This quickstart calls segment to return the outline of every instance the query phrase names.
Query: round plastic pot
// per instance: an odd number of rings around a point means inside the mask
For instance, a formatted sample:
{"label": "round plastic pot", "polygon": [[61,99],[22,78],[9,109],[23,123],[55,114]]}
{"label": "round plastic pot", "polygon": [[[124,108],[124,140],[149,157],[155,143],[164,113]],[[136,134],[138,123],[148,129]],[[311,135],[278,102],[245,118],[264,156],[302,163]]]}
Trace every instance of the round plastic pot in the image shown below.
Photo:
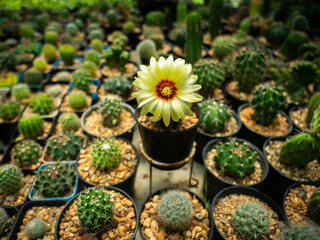
{"label": "round plastic pot", "polygon": [[[250,103],[248,103],[241,105],[238,109],[238,115],[243,127],[242,128],[238,136],[242,137],[242,138],[246,139],[251,142],[254,142],[257,147],[262,150],[263,149],[263,145],[265,141],[275,136],[265,135],[260,133],[246,126],[244,122],[243,123],[240,116],[240,112],[244,109],[250,106]],[[292,123],[288,116],[283,112],[280,114],[286,118],[289,125],[287,133],[283,135],[277,136],[275,137],[285,137],[291,134],[293,128]]]}
{"label": "round plastic pot", "polygon": [[202,118],[202,114],[200,108],[198,104],[193,104],[191,107],[192,111],[197,115],[198,119],[197,123],[191,127],[185,130],[173,132],[162,132],[151,129],[141,124],[138,120],[140,116],[141,109],[136,109],[134,117],[137,123],[143,145],[144,150],[148,156],[157,161],[162,163],[169,164],[163,169],[172,170],[182,167],[181,166],[177,167],[174,164],[186,159],[189,155],[192,149],[198,125],[200,124]]}
{"label": "round plastic pot", "polygon": [[[269,197],[260,191],[250,187],[240,186],[236,186],[232,187],[229,187],[220,191],[221,192],[217,193],[212,202],[211,214],[212,213],[213,213],[214,208],[217,204],[219,200],[229,195],[234,194],[239,194],[251,196],[257,198],[267,204],[272,210],[276,212],[279,218],[279,221],[283,221],[285,218],[283,212],[279,206]],[[226,240],[221,233],[216,225],[214,220],[213,219],[214,227],[214,239],[221,239]]]}
{"label": "round plastic pot", "polygon": [[[139,216],[137,208],[135,203],[133,199],[124,191],[118,188],[111,186],[103,186],[103,188],[105,188],[109,190],[113,190],[117,192],[119,192],[129,199],[132,203],[135,211],[136,221],[136,225],[134,233],[131,239],[132,240],[134,240],[139,227]],[[56,222],[55,229],[55,240],[60,240],[60,237],[59,232],[60,228],[59,226],[63,216],[64,216],[67,210],[72,203],[81,193],[80,191],[79,193],[75,195],[72,199],[67,202],[61,212]],[[101,239],[101,236],[98,235],[98,239]]]}
{"label": "round plastic pot", "polygon": [[[140,157],[138,152],[134,145],[129,141],[128,140],[123,138],[117,137],[117,139],[121,139],[121,140],[125,141],[131,145],[134,150],[137,157],[137,165],[136,165],[134,170],[129,177],[118,183],[112,185],[108,185],[108,186],[112,186],[121,189],[127,193],[131,196],[135,195],[134,194],[134,186],[137,169],[139,165],[140,161]],[[80,179],[86,187],[93,187],[97,186],[97,185],[87,182],[80,174],[78,168],[78,166],[79,156],[78,159],[76,163],[76,167],[77,173]]]}
{"label": "round plastic pot", "polygon": [[213,134],[208,133],[197,130],[195,140],[197,143],[196,151],[195,156],[195,160],[200,163],[202,164],[203,163],[202,154],[203,149],[206,144],[210,141],[214,139],[221,139],[221,138],[237,136],[242,126],[242,124],[237,114],[232,110],[231,112],[233,116],[237,121],[238,127],[237,131],[229,135],[223,136],[216,136]]}
{"label": "round plastic pot", "polygon": [[265,181],[268,175],[269,171],[269,167],[264,156],[260,150],[253,144],[242,139],[236,138],[227,137],[223,137],[223,138],[211,140],[204,148],[202,153],[203,159],[203,163],[205,167],[205,176],[204,180],[206,183],[207,189],[203,189],[207,194],[207,198],[212,199],[220,191],[225,188],[233,186],[242,186],[240,185],[231,183],[225,180],[214,175],[208,167],[206,163],[206,158],[209,151],[217,144],[221,142],[226,142],[232,139],[236,140],[238,142],[242,143],[247,142],[254,151],[258,153],[259,159],[261,165],[262,171],[262,176],[260,181],[254,184],[246,185],[244,186],[252,187],[260,190],[264,190],[265,186]]}
{"label": "round plastic pot", "polygon": [[[83,129],[85,133],[89,138],[90,141],[90,139],[99,137],[99,136],[89,132],[86,128],[85,125],[86,118],[91,114],[91,112],[99,108],[98,104],[95,104],[89,108],[82,114],[81,119],[81,126]],[[107,137],[119,137],[124,138],[130,141],[132,141],[133,133],[136,123],[134,122],[130,128],[124,132],[114,135]],[[123,102],[121,102],[121,104],[125,110],[126,110],[131,113],[132,116],[134,116],[134,109],[129,105]]]}
{"label": "round plastic pot", "polygon": [[[206,204],[202,198],[196,194],[186,189],[182,188],[168,187],[169,188],[164,188],[156,191],[146,197],[146,199],[143,203],[140,209],[140,216],[143,211],[145,204],[152,198],[156,195],[160,195],[170,190],[180,190],[184,192],[188,192],[191,196],[194,195],[199,202],[203,205],[204,209],[206,208]],[[209,222],[210,220],[209,226],[210,230],[208,234],[208,238],[209,240],[213,239],[213,222],[212,211],[210,210],[208,210],[209,218]],[[141,239],[145,240],[145,238],[143,236],[141,229],[141,227],[139,227],[139,234],[141,238]]]}

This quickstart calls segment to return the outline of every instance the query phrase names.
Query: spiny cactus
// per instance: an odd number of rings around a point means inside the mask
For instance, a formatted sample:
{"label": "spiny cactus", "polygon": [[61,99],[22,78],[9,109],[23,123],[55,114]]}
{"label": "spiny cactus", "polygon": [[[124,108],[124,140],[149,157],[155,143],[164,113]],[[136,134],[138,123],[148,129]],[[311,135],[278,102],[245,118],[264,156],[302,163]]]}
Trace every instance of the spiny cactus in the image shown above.
{"label": "spiny cactus", "polygon": [[47,93],[54,98],[55,98],[59,97],[62,93],[63,89],[60,85],[50,85],[52,86],[48,86],[45,90],[46,94]]}
{"label": "spiny cactus", "polygon": [[57,59],[57,55],[55,46],[54,46],[50,44],[45,44],[43,47],[42,51],[45,57],[48,61],[53,61]]}
{"label": "spiny cactus", "polygon": [[4,73],[2,77],[0,74],[0,87],[11,87],[15,85],[15,84],[18,80],[18,76],[12,72],[6,72],[8,73]]}
{"label": "spiny cactus", "polygon": [[108,92],[122,96],[125,98],[128,98],[133,89],[133,85],[131,81],[124,77],[125,76],[119,75],[121,76],[116,76],[110,77],[106,79],[103,85],[104,89]]}
{"label": "spiny cactus", "polygon": [[267,39],[268,42],[274,44],[278,45],[282,44],[285,40],[288,34],[289,34],[289,30],[287,26],[281,23],[278,23],[271,25],[269,29],[267,31],[265,35]]}
{"label": "spiny cactus", "polygon": [[123,32],[126,32],[124,33],[129,34],[133,32],[134,30],[134,23],[130,21],[127,21],[129,22],[124,23],[122,28]]}
{"label": "spiny cactus", "polygon": [[200,91],[200,94],[206,98],[212,95],[214,89],[219,88],[222,84],[224,80],[225,73],[224,69],[220,66],[218,62],[214,60],[200,59],[194,65],[193,69],[193,73],[198,76],[198,82],[202,87]]}
{"label": "spiny cactus", "polygon": [[40,156],[41,156],[41,151],[42,149],[40,145],[36,142],[32,140],[25,140],[16,144],[13,148],[11,152],[11,157],[14,161],[15,162],[21,166],[27,166],[32,164],[38,161]]}
{"label": "spiny cactus", "polygon": [[187,20],[187,33],[186,54],[186,58],[187,62],[193,64],[200,59],[201,55],[201,45],[202,41],[201,28],[201,23],[200,16],[197,12],[193,12],[188,15]]}
{"label": "spiny cactus", "polygon": [[83,30],[84,26],[84,24],[82,20],[83,19],[77,18],[74,20],[74,24],[78,27],[79,30]]}
{"label": "spiny cactus", "polygon": [[90,74],[87,70],[82,69],[78,71],[74,73],[73,73],[71,82],[73,83],[75,87],[79,89],[84,91],[88,91],[89,90],[89,86],[92,80],[92,78]]}
{"label": "spiny cactus", "polygon": [[57,135],[50,137],[47,143],[45,153],[49,155],[53,161],[62,160],[74,160],[77,155],[82,147],[84,141],[82,137],[78,135],[77,136],[74,132],[71,132],[67,133],[61,133]]}
{"label": "spiny cactus", "polygon": [[69,22],[66,26],[66,32],[67,32],[72,36],[76,36],[79,30],[76,24],[72,22],[70,24]]}
{"label": "spiny cactus", "polygon": [[4,53],[0,53],[0,68],[2,69],[6,69],[10,71],[15,71],[16,69],[17,64],[18,66],[17,58],[13,53],[9,52],[2,52]]}
{"label": "spiny cactus", "polygon": [[179,24],[183,24],[185,22],[187,15],[187,7],[188,7],[185,0],[179,0],[177,4],[176,13],[176,22]]}
{"label": "spiny cactus", "polygon": [[36,239],[40,238],[44,236],[47,230],[47,225],[42,219],[38,218],[33,218],[35,219],[30,220],[25,227],[25,232],[28,237],[28,238],[32,239]]}
{"label": "spiny cactus", "polygon": [[222,11],[223,5],[223,0],[210,0],[210,7],[209,30],[212,41],[218,34],[218,31],[220,27],[220,19]]}
{"label": "spiny cactus", "polygon": [[319,78],[317,74],[317,65],[311,62],[303,60],[301,60],[299,61],[293,65],[292,70],[292,75],[295,80],[298,81],[301,85],[306,87],[310,84],[312,84],[318,82]]}
{"label": "spiny cactus", "polygon": [[182,27],[177,33],[175,37],[175,44],[179,47],[184,50],[187,39],[186,27]]}
{"label": "spiny cactus", "polygon": [[111,68],[116,68],[123,72],[125,71],[125,65],[129,59],[130,55],[130,53],[129,52],[125,50],[125,46],[122,41],[118,39],[114,39],[110,48],[106,50],[105,58],[106,60],[105,64]]}
{"label": "spiny cactus", "polygon": [[224,58],[235,50],[235,44],[234,40],[230,37],[217,36],[213,42],[212,46],[214,51],[214,55],[218,58],[220,59],[224,59]]}
{"label": "spiny cactus", "polygon": [[279,240],[316,240],[320,239],[320,227],[315,225],[291,225],[291,226],[281,231],[281,233],[278,239]]}
{"label": "spiny cactus", "polygon": [[30,95],[30,91],[29,87],[25,84],[17,84],[12,87],[12,91],[11,92],[17,101],[20,101],[24,99],[28,99]]}
{"label": "spiny cactus", "polygon": [[35,31],[33,30],[31,25],[27,24],[22,24],[21,26],[20,24],[19,32],[20,36],[28,39],[34,39],[36,36]]}
{"label": "spiny cactus", "polygon": [[105,98],[101,100],[99,105],[99,109],[103,117],[103,125],[106,127],[112,128],[113,127],[117,125],[118,125],[120,119],[120,115],[122,108],[121,102],[119,100],[115,99],[114,99]]}
{"label": "spiny cactus", "polygon": [[54,100],[52,96],[46,93],[41,92],[35,95],[30,99],[29,106],[33,111],[33,112],[37,113],[41,115],[44,115],[49,113],[53,110],[54,106]]}
{"label": "spiny cactus", "polygon": [[249,93],[254,89],[254,87],[258,84],[264,80],[264,75],[266,68],[265,58],[263,54],[259,51],[252,51],[248,52],[243,50],[240,55],[236,57],[234,69],[233,74],[233,79],[238,82],[239,91]]}
{"label": "spiny cactus", "polygon": [[71,131],[75,131],[78,130],[79,127],[78,118],[76,114],[71,112],[68,112],[61,114],[58,120],[58,122],[62,125],[62,129],[67,132]]}
{"label": "spiny cactus", "polygon": [[[312,195],[308,204],[308,205],[307,209],[309,214],[313,220],[317,222],[319,225],[320,221],[320,188],[318,188]],[[320,234],[320,231],[319,232]],[[320,238],[320,235],[319,236]]]}
{"label": "spiny cactus", "polygon": [[251,24],[249,19],[243,19],[240,23],[240,25],[238,30],[236,34],[237,38],[237,39],[242,40],[240,39],[245,39],[247,36],[249,32],[250,28],[250,26]]}
{"label": "spiny cactus", "polygon": [[216,145],[217,153],[213,159],[221,171],[225,174],[235,178],[242,178],[255,172],[255,163],[258,159],[257,155],[250,147],[247,143],[241,143],[235,140],[231,140],[229,141],[220,143]]}
{"label": "spiny cactus", "polygon": [[160,199],[159,206],[157,210],[157,214],[159,218],[161,224],[167,229],[174,231],[174,232],[187,230],[190,226],[192,221],[192,205],[191,201],[184,192],[177,190],[170,190],[162,195]]}
{"label": "spiny cactus", "polygon": [[94,50],[99,52],[100,53],[102,52],[103,46],[102,41],[99,39],[94,39],[91,41],[91,45]]}
{"label": "spiny cactus", "polygon": [[65,71],[60,71],[62,72],[58,72],[56,76],[57,81],[65,81],[70,82],[71,80],[71,74],[69,72]]}
{"label": "spiny cactus", "polygon": [[45,34],[45,42],[53,45],[57,45],[58,37],[58,35],[56,31],[46,31]]}
{"label": "spiny cactus", "polygon": [[288,61],[289,60],[293,60],[299,57],[299,47],[304,44],[308,42],[309,38],[308,37],[305,33],[297,31],[291,31],[293,32],[289,33],[280,49],[281,53],[285,55]]}
{"label": "spiny cactus", "polygon": [[118,166],[120,162],[121,158],[121,147],[111,138],[101,138],[94,142],[92,146],[93,149],[91,153],[92,159],[93,162],[98,169],[105,170],[109,170]]}
{"label": "spiny cactus", "polygon": [[269,231],[270,221],[269,213],[260,203],[247,201],[237,206],[235,212],[232,216],[232,225],[239,234],[245,239],[251,240],[252,239],[259,239]]}
{"label": "spiny cactus", "polygon": [[10,46],[8,44],[4,43],[0,43],[0,52],[5,52],[10,50]]}
{"label": "spiny cactus", "polygon": [[95,23],[92,23],[88,25],[87,30],[89,33],[94,30],[99,30],[100,28],[99,24]]}
{"label": "spiny cactus", "polygon": [[33,65],[38,71],[45,72],[45,71],[47,67],[47,63],[46,59],[42,58],[37,58],[33,61]]}
{"label": "spiny cactus", "polygon": [[40,47],[38,42],[23,41],[15,48],[15,52],[18,53],[35,53],[37,54],[39,47]]}
{"label": "spiny cactus", "polygon": [[42,82],[43,81],[43,77],[40,71],[36,70],[35,70],[30,69],[26,71],[23,76],[23,81],[29,85],[40,85]]}
{"label": "spiny cactus", "polygon": [[298,31],[307,32],[309,30],[309,26],[308,19],[304,16],[300,14],[297,15],[292,18],[291,25],[292,29]]}
{"label": "spiny cactus", "polygon": [[98,51],[94,50],[90,51],[85,55],[85,60],[87,61],[91,61],[95,63],[97,65],[99,65],[100,61],[100,53]]}
{"label": "spiny cactus", "polygon": [[101,30],[94,30],[90,32],[90,36],[89,34],[91,40],[96,39],[98,39],[102,41],[104,39],[104,35]]}
{"label": "spiny cactus", "polygon": [[9,164],[5,164],[0,167],[0,189],[5,193],[9,194],[13,194],[19,190],[21,186],[21,182],[22,174],[18,167],[17,167],[14,165]]}
{"label": "spiny cactus", "polygon": [[81,65],[81,69],[83,69],[90,73],[90,74],[93,79],[96,75],[96,73],[97,67],[95,63],[91,61],[84,61]]}
{"label": "spiny cactus", "polygon": [[86,105],[87,104],[86,95],[83,91],[72,91],[68,96],[68,102],[71,107],[76,110],[80,110],[84,108]]}
{"label": "spiny cactus", "polygon": [[65,65],[69,66],[73,65],[73,63],[76,53],[76,49],[70,44],[63,44],[65,45],[61,45],[59,49],[60,55]]}
{"label": "spiny cactus", "polygon": [[118,23],[118,17],[117,13],[113,10],[112,9],[108,11],[106,15],[107,21],[110,27],[115,27]]}
{"label": "spiny cactus", "polygon": [[90,15],[90,21],[92,22],[96,22],[96,23],[100,22],[100,18],[98,13],[96,12],[92,12]]}
{"label": "spiny cactus", "polygon": [[259,87],[253,94],[251,101],[252,106],[254,110],[254,118],[257,123],[268,126],[277,118],[277,114],[281,113],[281,112],[286,105],[285,102],[285,97],[282,89],[280,89],[275,86],[264,85]]}
{"label": "spiny cactus", "polygon": [[29,114],[24,116],[23,116],[19,119],[18,124],[19,131],[22,133],[25,138],[35,138],[43,134],[44,128],[44,122],[40,115],[36,114]]}
{"label": "spiny cactus", "polygon": [[320,92],[316,92],[316,94],[315,92],[309,101],[307,110],[306,121],[307,124],[310,124],[315,110],[320,106]]}
{"label": "spiny cactus", "polygon": [[148,39],[146,39],[142,41],[137,45],[137,52],[138,52],[142,62],[147,63],[145,62],[149,62],[151,57],[155,57],[157,60],[159,57],[159,56],[156,50],[156,48],[155,44],[152,40]]}
{"label": "spiny cactus", "polygon": [[60,43],[64,45],[68,44],[73,45],[73,41],[72,36],[68,33],[63,33],[60,37],[59,39]]}
{"label": "spiny cactus", "polygon": [[9,218],[10,220],[9,216],[4,208],[0,207],[0,234],[4,234],[5,233],[4,231],[7,226],[9,222]]}
{"label": "spiny cactus", "polygon": [[164,26],[165,24],[165,14],[163,12],[159,11],[153,11],[151,12],[150,12],[145,16],[146,20],[146,24],[150,26]]}
{"label": "spiny cactus", "polygon": [[0,105],[0,118],[1,118],[5,121],[9,121],[15,118],[19,115],[20,111],[20,105],[18,102],[12,101],[7,101],[5,102],[1,102]]}
{"label": "spiny cactus", "polygon": [[[81,225],[86,232],[104,232],[110,228],[113,220],[114,213],[113,208],[114,204],[111,199],[111,195],[106,193],[103,188],[99,188],[90,188],[86,190],[80,194],[80,200],[77,204],[77,215],[79,219]],[[91,220],[94,219],[94,221]]]}
{"label": "spiny cactus", "polygon": [[215,101],[216,100],[211,100],[209,101],[204,101],[202,102],[200,107],[203,115],[203,117],[200,124],[204,129],[205,131],[210,132],[215,132],[223,130],[226,126],[227,122],[229,121],[231,117],[231,113],[229,107],[221,102]]}

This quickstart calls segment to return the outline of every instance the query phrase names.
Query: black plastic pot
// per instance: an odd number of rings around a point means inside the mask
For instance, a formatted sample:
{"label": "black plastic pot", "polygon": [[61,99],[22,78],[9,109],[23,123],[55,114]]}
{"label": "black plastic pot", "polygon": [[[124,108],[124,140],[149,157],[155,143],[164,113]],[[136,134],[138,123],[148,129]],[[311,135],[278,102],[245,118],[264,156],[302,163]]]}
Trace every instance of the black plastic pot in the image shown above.
{"label": "black plastic pot", "polygon": [[8,231],[7,234],[7,239],[9,239],[9,237],[12,231],[14,226],[15,226],[15,223],[17,220],[18,213],[19,211],[17,207],[3,207],[8,215],[9,215],[10,218],[14,216],[15,216],[15,218],[12,225]]}
{"label": "black plastic pot", "polygon": [[[86,118],[90,115],[92,111],[97,109],[98,108],[98,104],[95,104],[89,108],[82,114],[81,119],[81,126],[90,141],[93,137],[94,138],[100,137],[99,136],[89,132],[85,127],[85,122]],[[127,139],[127,140],[132,141],[133,134],[136,123],[134,122],[130,128],[124,132],[111,136],[107,136],[110,137],[119,137]],[[135,116],[134,113],[134,109],[129,105],[123,102],[121,102],[122,105],[124,109],[131,113],[133,117]]]}
{"label": "black plastic pot", "polygon": [[[146,199],[141,206],[140,211],[140,213],[139,217],[143,211],[145,205],[148,201],[149,199],[153,198],[153,196],[157,195],[161,195],[161,194],[166,192],[169,190],[181,190],[185,192],[187,192],[192,196],[194,195],[199,202],[203,205],[204,209],[206,208],[206,204],[201,197],[194,193],[186,189],[182,188],[168,187],[169,188],[164,188],[156,191],[146,197]],[[210,232],[209,230],[208,238],[209,240],[213,239],[213,222],[212,211],[207,209],[209,216],[210,223],[209,224]],[[145,238],[143,236],[141,229],[141,227],[139,227],[139,234],[141,238],[141,239],[145,240]]]}
{"label": "black plastic pot", "polygon": [[189,155],[192,149],[198,125],[200,124],[202,118],[202,114],[200,108],[198,104],[193,104],[191,107],[192,111],[196,114],[198,118],[198,122],[194,125],[188,129],[180,131],[172,132],[162,132],[151,129],[144,126],[138,121],[139,116],[140,118],[141,109],[136,109],[134,116],[137,123],[143,145],[144,150],[148,156],[157,161],[168,165],[162,167],[154,166],[161,169],[169,170],[173,170],[181,167],[181,165],[177,167],[175,164],[187,158]]}
{"label": "black plastic pot", "polygon": [[247,142],[252,149],[256,152],[258,153],[259,159],[261,164],[262,172],[262,176],[260,181],[254,184],[248,185],[244,185],[246,186],[261,190],[264,190],[266,177],[268,176],[269,171],[269,167],[265,158],[262,152],[253,144],[242,139],[237,138],[225,137],[221,138],[212,140],[209,142],[207,144],[204,148],[202,153],[203,159],[203,163],[205,167],[205,176],[204,181],[208,182],[206,183],[207,189],[204,189],[204,192],[207,192],[207,198],[212,200],[214,196],[220,191],[225,188],[233,186],[242,186],[240,185],[234,184],[226,181],[214,175],[208,167],[205,162],[206,160],[207,154],[217,143],[221,142],[225,142],[230,140],[233,139],[237,141],[242,143]]}
{"label": "black plastic pot", "polygon": [[[279,221],[283,221],[285,218],[283,212],[279,206],[269,197],[258,190],[255,189],[250,187],[239,186],[235,186],[233,187],[229,187],[220,191],[215,197],[212,202],[212,206],[211,211],[213,213],[214,208],[217,204],[219,200],[229,195],[234,194],[242,194],[252,196],[259,199],[265,203],[274,211],[278,214],[279,220]],[[214,220],[213,219],[214,225],[214,239],[222,240],[226,240],[221,233],[217,227]]]}
{"label": "black plastic pot", "polygon": [[[263,149],[263,145],[265,141],[273,137],[275,137],[274,136],[270,136],[259,133],[245,125],[246,124],[242,122],[243,127],[239,133],[239,136],[251,142],[254,142],[257,147],[262,150]],[[280,136],[276,136],[277,137],[285,137],[291,134],[293,128],[292,123],[288,116],[283,112],[281,114],[286,118],[289,125],[288,132],[284,135]],[[238,115],[241,122],[240,112],[244,109],[250,106],[250,103],[248,103],[241,105],[238,109]]]}
{"label": "black plastic pot", "polygon": [[[8,239],[9,240],[14,240],[18,239],[17,236],[17,235],[20,231],[20,227],[22,224],[22,222],[26,212],[31,208],[35,206],[61,206],[65,204],[67,202],[65,201],[60,200],[56,201],[36,201],[38,202],[31,201],[24,204],[20,210],[14,226]],[[51,213],[47,213],[48,215]]]}
{"label": "black plastic pot", "polygon": [[214,139],[221,139],[221,138],[237,136],[237,135],[240,130],[242,126],[242,124],[237,114],[232,110],[231,112],[233,116],[237,121],[238,127],[237,131],[232,134],[224,136],[216,136],[213,134],[208,133],[197,130],[195,140],[197,143],[196,151],[195,156],[195,160],[200,163],[202,164],[203,163],[202,154],[203,149],[206,144],[210,141]]}
{"label": "black plastic pot", "polygon": [[[109,190],[113,190],[119,192],[129,199],[132,203],[135,211],[136,221],[136,225],[134,233],[132,237],[132,240],[134,240],[138,230],[139,226],[139,216],[137,208],[135,203],[133,199],[124,191],[118,188],[111,186],[103,186],[103,188],[105,188]],[[81,193],[80,191],[79,193],[75,195],[72,199],[67,202],[61,212],[56,222],[55,229],[55,240],[59,240],[60,239],[59,232],[60,227],[59,226],[62,218],[67,210],[71,204]],[[101,239],[101,236],[97,235],[98,239]]]}
{"label": "black plastic pot", "polygon": [[[134,170],[129,177],[118,183],[117,184],[109,185],[107,186],[112,186],[121,189],[127,193],[131,196],[135,195],[134,194],[134,187],[135,179],[137,171],[138,166],[140,162],[140,157],[139,153],[135,147],[131,142],[126,139],[118,137],[116,138],[127,142],[128,143],[132,146],[136,154],[137,158],[137,165],[136,165]],[[81,175],[78,170],[78,164],[79,156],[78,156],[76,164],[76,167],[77,173],[80,179],[86,187],[93,187],[97,186],[97,185],[87,182]]]}

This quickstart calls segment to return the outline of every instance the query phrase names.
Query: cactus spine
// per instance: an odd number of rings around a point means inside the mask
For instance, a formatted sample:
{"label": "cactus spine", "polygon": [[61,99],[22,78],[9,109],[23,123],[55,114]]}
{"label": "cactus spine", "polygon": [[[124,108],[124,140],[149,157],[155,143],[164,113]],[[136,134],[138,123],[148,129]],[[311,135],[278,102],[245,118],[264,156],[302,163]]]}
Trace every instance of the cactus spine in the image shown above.
{"label": "cactus spine", "polygon": [[210,3],[210,11],[209,26],[209,30],[211,38],[212,41],[218,34],[218,33],[220,26],[220,19],[222,11],[223,5],[223,0],[211,0]]}
{"label": "cactus spine", "polygon": [[297,31],[291,31],[293,32],[289,33],[280,49],[281,53],[285,55],[288,61],[289,60],[293,60],[299,57],[299,47],[304,44],[308,42],[309,39],[307,34]]}
{"label": "cactus spine", "polygon": [[23,76],[23,81],[29,85],[40,85],[42,82],[43,81],[43,77],[40,71],[36,70],[35,70],[30,69],[26,71]]}
{"label": "cactus spine", "polygon": [[18,126],[19,130],[23,135],[26,138],[35,138],[43,134],[44,128],[44,122],[40,115],[36,114],[30,114],[28,115],[23,116],[19,119]]}
{"label": "cactus spine", "polygon": [[318,188],[313,194],[310,199],[307,210],[312,219],[319,224],[320,222],[320,188]]}
{"label": "cactus spine", "polygon": [[201,30],[201,25],[200,16],[197,12],[193,12],[188,15],[187,20],[187,33],[186,54],[186,58],[187,62],[193,64],[200,59],[201,55],[201,45],[202,41]]}
{"label": "cactus spine", "polygon": [[124,77],[125,76],[119,75],[121,76],[116,76],[110,77],[107,79],[105,81],[103,85],[106,91],[111,93],[119,95],[125,98],[128,98],[133,89],[133,85],[131,81]]}
{"label": "cactus spine", "polygon": [[305,239],[310,240],[316,240],[320,239],[320,227],[315,225],[293,225],[281,231],[281,233],[278,239],[279,240],[301,240]]}

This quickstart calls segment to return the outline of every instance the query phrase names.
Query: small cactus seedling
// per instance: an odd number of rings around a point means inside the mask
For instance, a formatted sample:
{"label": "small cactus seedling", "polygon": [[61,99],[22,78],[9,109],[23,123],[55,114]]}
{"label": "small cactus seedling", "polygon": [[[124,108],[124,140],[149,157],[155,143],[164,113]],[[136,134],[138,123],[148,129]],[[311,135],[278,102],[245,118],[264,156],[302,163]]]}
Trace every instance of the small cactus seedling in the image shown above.
{"label": "small cactus seedling", "polygon": [[279,240],[319,240],[320,238],[320,227],[315,225],[293,225],[281,231],[281,233],[278,239]]}
{"label": "small cactus seedling", "polygon": [[87,100],[86,93],[82,91],[78,90],[80,91],[72,91],[68,96],[68,102],[71,107],[76,110],[80,110],[87,106]]}
{"label": "small cactus seedling", "polygon": [[19,131],[22,133],[25,138],[35,138],[43,134],[44,130],[44,121],[39,114],[29,114],[24,116],[23,116],[19,119],[18,124]]}
{"label": "small cactus seedling", "polygon": [[101,100],[99,107],[101,113],[103,117],[103,125],[106,127],[112,128],[113,127],[117,125],[118,125],[122,108],[121,102],[119,100],[115,99],[114,99],[105,98]]}
{"label": "small cactus seedling", "polygon": [[20,111],[20,105],[18,102],[10,101],[6,101],[8,102],[4,102],[0,103],[0,118],[1,118],[6,121],[9,121],[16,118],[19,115]]}
{"label": "small cactus seedling", "polygon": [[54,106],[54,100],[52,96],[46,93],[42,93],[40,92],[32,97],[30,100],[29,105],[35,114],[36,113],[43,115],[48,114],[53,110]]}
{"label": "small cactus seedling", "polygon": [[33,218],[35,219],[30,220],[25,227],[25,232],[28,237],[28,238],[33,239],[37,239],[43,237],[47,230],[47,225],[42,219],[38,218]]}
{"label": "small cactus seedling", "polygon": [[46,59],[46,60],[51,62],[56,60],[57,58],[57,51],[54,45],[49,44],[45,44],[43,47],[42,51]]}
{"label": "small cactus seedling", "polygon": [[183,231],[187,230],[190,226],[192,221],[192,205],[191,201],[184,192],[175,190],[171,190],[163,194],[161,197],[157,211],[158,216],[161,224],[166,228],[175,232],[179,231]]}
{"label": "small cactus seedling", "polygon": [[313,194],[310,199],[307,210],[308,210],[309,215],[311,216],[313,220],[319,224],[320,222],[320,188],[318,188]]}
{"label": "small cactus seedling", "polygon": [[15,162],[21,166],[27,166],[32,164],[38,161],[40,157],[42,149],[40,145],[36,142],[32,140],[24,140],[24,141],[17,143],[13,148],[11,152],[11,157]]}
{"label": "small cactus seedling", "polygon": [[77,115],[75,113],[67,112],[62,114],[61,114],[58,121],[62,126],[62,129],[67,132],[74,131],[78,130],[79,126],[78,119]]}
{"label": "small cactus seedling", "polygon": [[5,193],[9,194],[13,194],[19,190],[21,186],[22,178],[22,174],[18,167],[14,166],[16,165],[7,164],[6,165],[2,165],[0,168],[0,189]]}
{"label": "small cactus seedling", "polygon": [[40,71],[36,70],[35,70],[30,69],[26,71],[23,76],[23,81],[29,85],[40,85],[42,82],[43,81],[43,77]]}

